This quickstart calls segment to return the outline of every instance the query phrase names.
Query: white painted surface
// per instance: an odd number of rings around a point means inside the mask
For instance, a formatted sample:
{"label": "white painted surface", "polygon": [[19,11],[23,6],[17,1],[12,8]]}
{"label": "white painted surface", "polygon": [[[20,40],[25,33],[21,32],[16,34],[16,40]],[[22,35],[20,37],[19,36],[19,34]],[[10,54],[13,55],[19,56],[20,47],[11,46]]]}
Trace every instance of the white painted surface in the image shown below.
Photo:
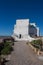
{"label": "white painted surface", "polygon": [[14,33],[18,34],[17,35],[21,34],[24,35],[28,35],[28,32],[29,28],[28,27],[29,23],[29,19],[23,19],[21,20],[16,20],[16,24],[14,28]]}
{"label": "white painted surface", "polygon": [[[31,41],[35,39],[31,37],[30,38],[29,31],[29,26],[30,24],[36,27],[37,31],[37,36],[39,36],[39,28],[35,26],[37,25],[34,23],[29,23],[29,19],[19,19],[17,20],[16,21],[16,25],[14,27],[13,33],[13,37],[15,37],[15,40],[27,40]],[[21,33],[21,38],[19,38],[19,36]]]}
{"label": "white painted surface", "polygon": [[40,35],[39,28],[38,26],[37,28],[37,36],[39,36]]}

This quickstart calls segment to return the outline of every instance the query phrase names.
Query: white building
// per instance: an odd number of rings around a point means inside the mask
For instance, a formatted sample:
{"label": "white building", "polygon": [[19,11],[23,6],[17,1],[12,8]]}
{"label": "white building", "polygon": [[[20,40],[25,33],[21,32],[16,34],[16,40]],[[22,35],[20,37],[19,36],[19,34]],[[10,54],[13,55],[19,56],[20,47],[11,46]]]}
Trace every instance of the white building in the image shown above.
{"label": "white building", "polygon": [[36,36],[39,36],[39,29],[36,25],[35,23],[29,23],[29,19],[18,19],[17,21],[16,19],[16,24],[14,25],[13,36],[13,38],[14,36],[16,40],[30,40],[28,41],[34,40],[35,35]]}

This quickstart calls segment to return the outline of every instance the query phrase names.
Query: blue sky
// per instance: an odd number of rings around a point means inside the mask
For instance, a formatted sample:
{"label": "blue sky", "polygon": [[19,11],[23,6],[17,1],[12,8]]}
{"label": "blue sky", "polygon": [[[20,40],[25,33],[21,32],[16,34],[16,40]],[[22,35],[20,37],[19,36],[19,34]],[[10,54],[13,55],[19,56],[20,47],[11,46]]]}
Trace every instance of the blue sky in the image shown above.
{"label": "blue sky", "polygon": [[0,35],[12,35],[13,31],[14,24],[16,23],[16,19],[22,19],[29,18],[30,20],[30,22],[35,22],[40,29],[40,34],[42,37],[43,33],[43,0],[0,0]]}

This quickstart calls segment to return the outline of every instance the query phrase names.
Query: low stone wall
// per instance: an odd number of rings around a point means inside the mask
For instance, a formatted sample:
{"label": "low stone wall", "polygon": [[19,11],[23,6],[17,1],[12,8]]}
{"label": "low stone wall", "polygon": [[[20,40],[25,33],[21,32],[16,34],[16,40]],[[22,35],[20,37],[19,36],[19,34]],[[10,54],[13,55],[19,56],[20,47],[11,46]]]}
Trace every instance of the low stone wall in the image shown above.
{"label": "low stone wall", "polygon": [[29,45],[34,51],[37,55],[40,55],[41,53],[41,51],[33,46],[29,43]]}

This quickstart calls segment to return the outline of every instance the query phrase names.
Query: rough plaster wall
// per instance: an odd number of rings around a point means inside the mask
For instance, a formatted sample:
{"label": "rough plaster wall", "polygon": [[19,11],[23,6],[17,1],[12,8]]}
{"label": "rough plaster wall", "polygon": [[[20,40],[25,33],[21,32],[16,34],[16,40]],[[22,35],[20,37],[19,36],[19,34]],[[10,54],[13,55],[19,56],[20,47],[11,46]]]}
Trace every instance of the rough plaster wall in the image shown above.
{"label": "rough plaster wall", "polygon": [[28,28],[29,23],[29,19],[23,19],[21,20],[16,20],[16,25],[14,31],[18,36],[18,34],[25,35],[27,34],[28,36],[28,30],[29,26]]}

